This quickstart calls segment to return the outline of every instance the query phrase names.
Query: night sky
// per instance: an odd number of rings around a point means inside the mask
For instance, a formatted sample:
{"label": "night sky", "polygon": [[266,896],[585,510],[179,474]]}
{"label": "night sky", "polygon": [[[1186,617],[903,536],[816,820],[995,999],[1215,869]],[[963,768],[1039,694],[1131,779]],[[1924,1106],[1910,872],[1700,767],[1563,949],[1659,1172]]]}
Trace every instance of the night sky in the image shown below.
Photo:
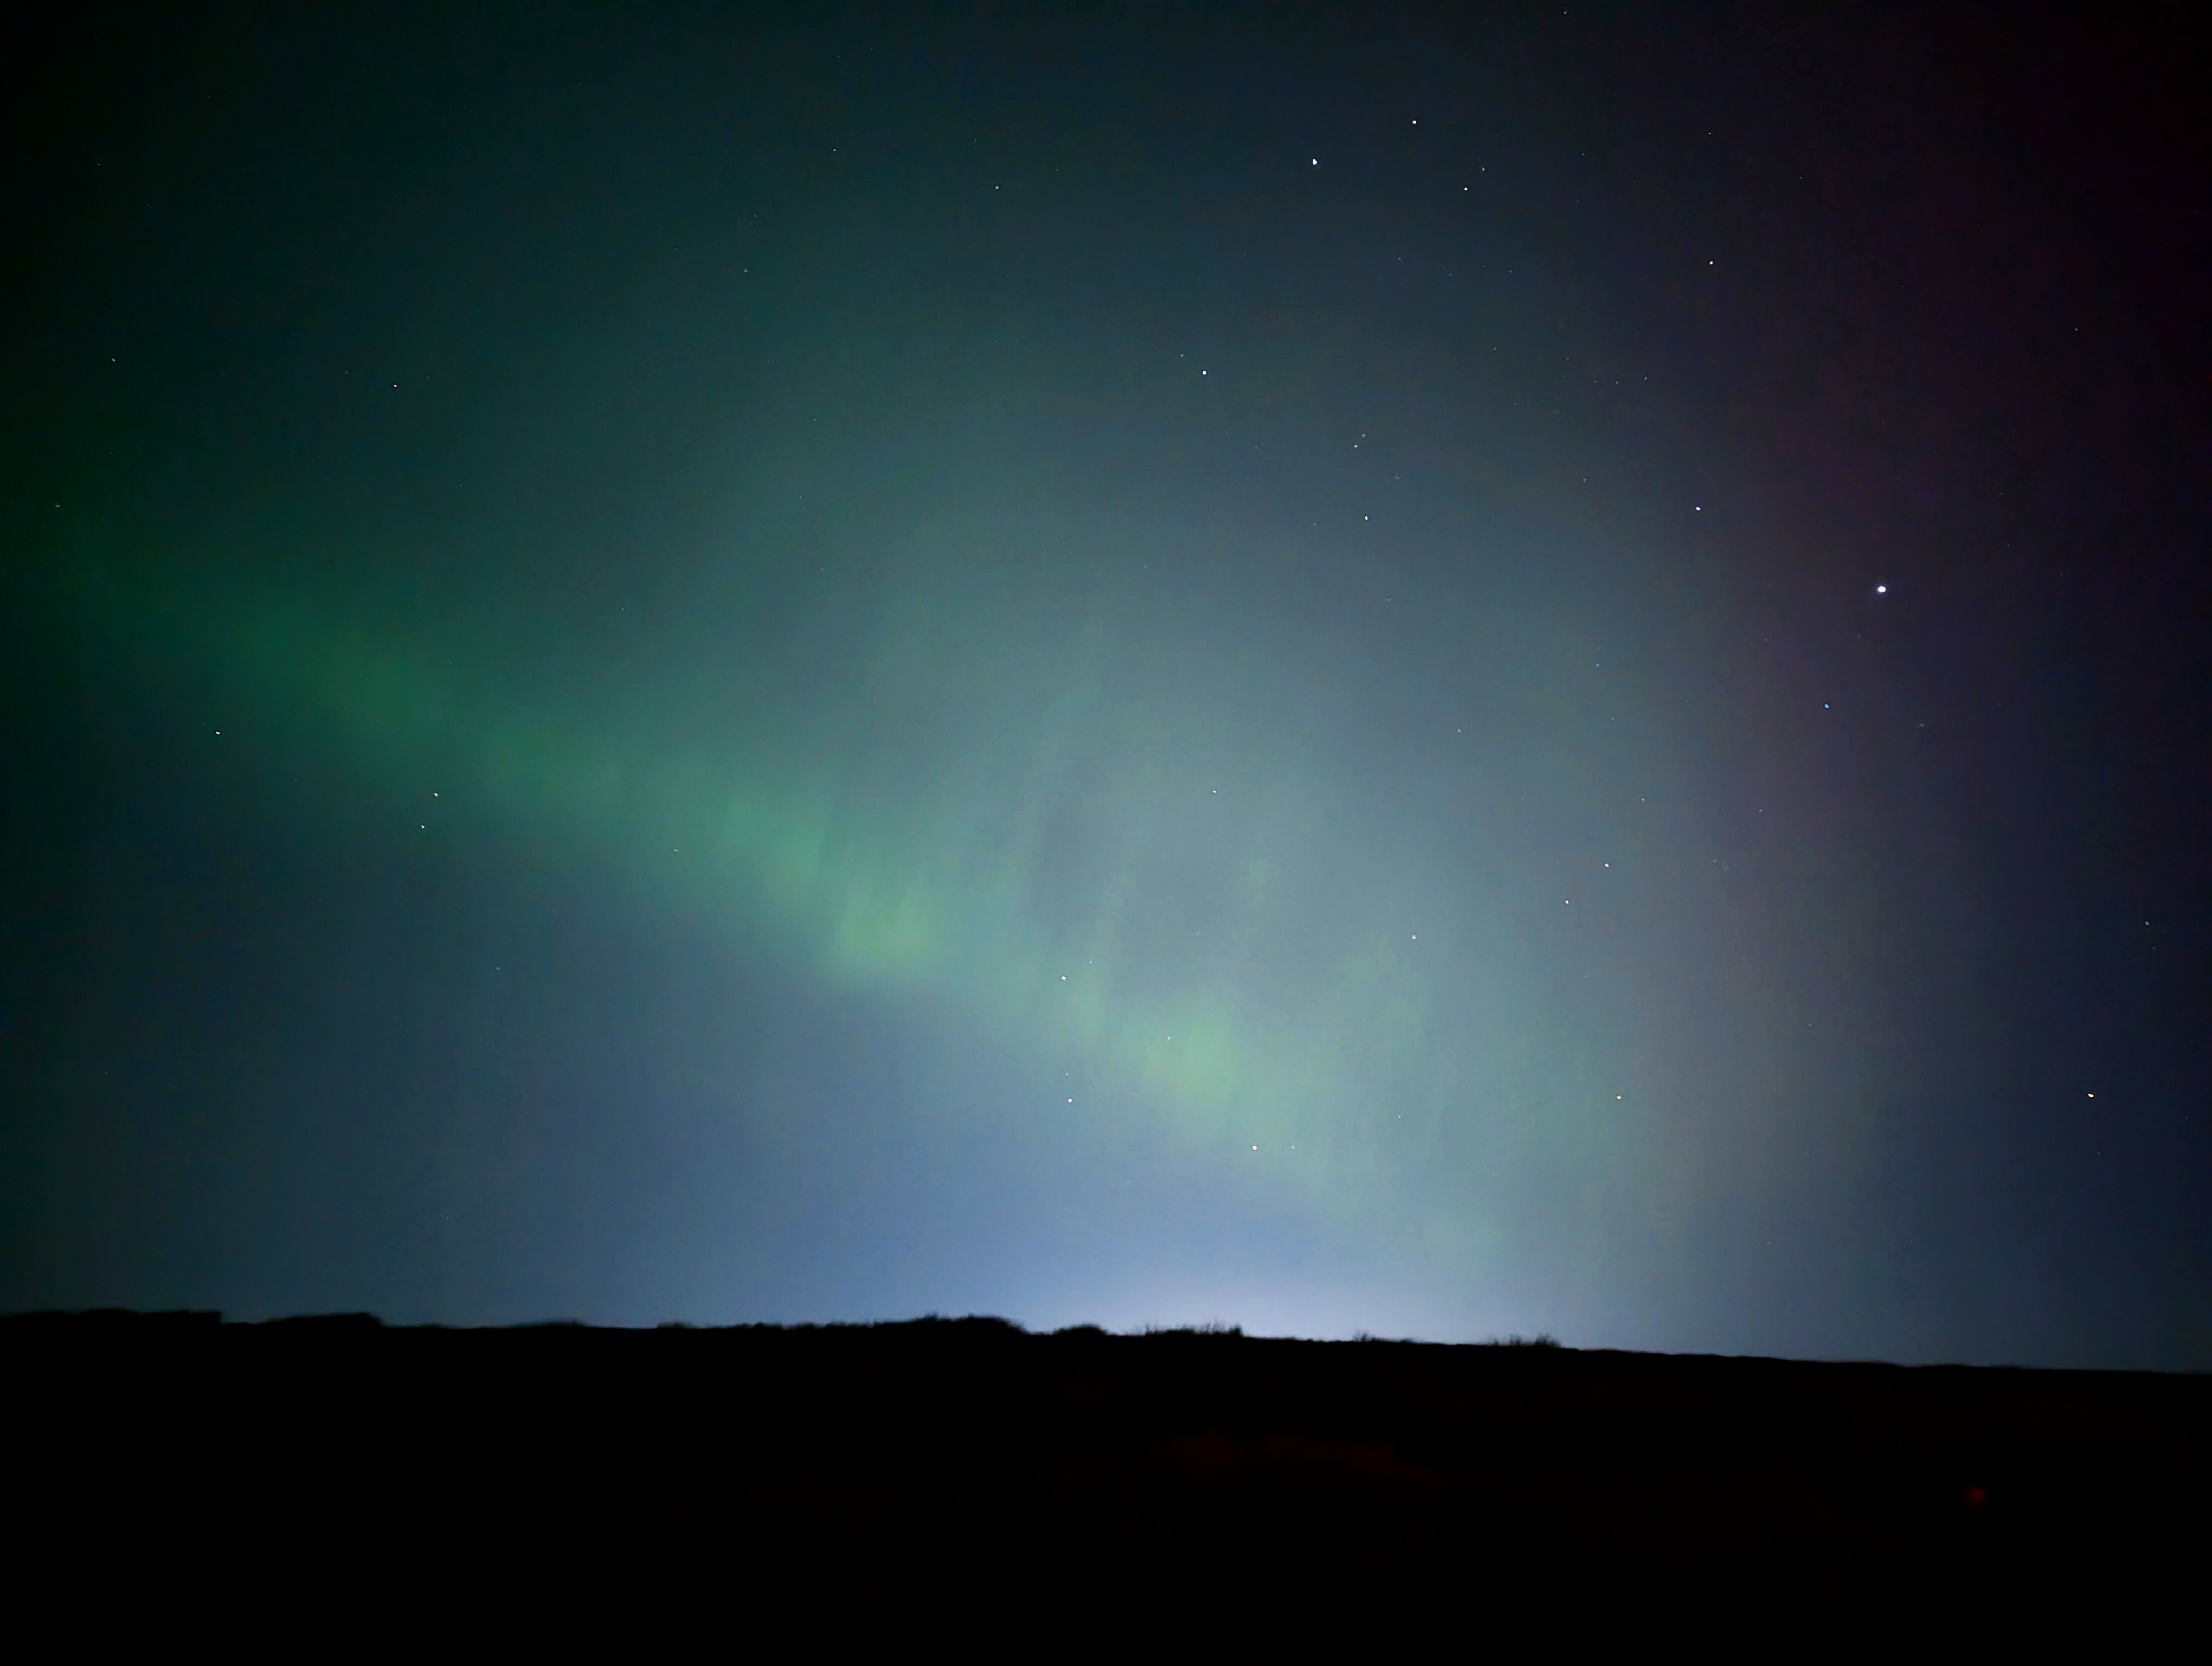
{"label": "night sky", "polygon": [[0,44],[0,1308],[190,1306],[465,1322],[839,1320],[982,1310],[1036,1326],[1224,1321],[1270,1335],[1555,1335],[1577,1345],[2040,1364],[2212,1365],[2212,700],[2210,70],[2195,9],[1026,7],[766,9],[532,6],[12,8]]}

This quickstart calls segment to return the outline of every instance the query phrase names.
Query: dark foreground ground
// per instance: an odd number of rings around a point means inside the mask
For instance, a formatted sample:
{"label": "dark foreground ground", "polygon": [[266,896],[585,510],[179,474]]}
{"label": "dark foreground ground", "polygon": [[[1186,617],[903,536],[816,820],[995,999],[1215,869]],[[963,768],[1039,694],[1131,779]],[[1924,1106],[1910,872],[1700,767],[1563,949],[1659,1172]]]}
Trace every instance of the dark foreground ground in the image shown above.
{"label": "dark foreground ground", "polygon": [[238,1326],[197,1314],[36,1316],[0,1320],[14,1456],[6,1489],[16,1592],[106,1622],[163,1617],[184,1632],[305,1610],[317,1653],[359,1625],[433,1614],[510,1624],[708,1624],[722,1645],[892,1627],[983,1646],[1079,1651],[1119,1632],[1166,1649],[1206,1632],[1273,1639],[1415,1636],[1457,1655],[1504,1644],[1742,1643],[1770,1652],[1946,1645],[2039,1653],[2086,1645],[2203,1645],[2212,1377],[1794,1363],[1504,1347],[1276,1341],[1206,1334],[1030,1335],[990,1319],[796,1329],[397,1329],[353,1317]]}

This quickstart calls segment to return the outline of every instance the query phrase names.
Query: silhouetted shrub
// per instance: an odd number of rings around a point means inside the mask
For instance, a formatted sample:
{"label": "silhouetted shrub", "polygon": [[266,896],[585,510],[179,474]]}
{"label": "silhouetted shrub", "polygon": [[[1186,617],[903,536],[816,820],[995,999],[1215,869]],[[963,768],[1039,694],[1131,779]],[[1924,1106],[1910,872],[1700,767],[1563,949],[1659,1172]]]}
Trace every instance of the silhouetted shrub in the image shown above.
{"label": "silhouetted shrub", "polygon": [[378,1315],[364,1312],[289,1316],[260,1322],[258,1329],[290,1331],[313,1330],[318,1334],[380,1329],[385,1322]]}

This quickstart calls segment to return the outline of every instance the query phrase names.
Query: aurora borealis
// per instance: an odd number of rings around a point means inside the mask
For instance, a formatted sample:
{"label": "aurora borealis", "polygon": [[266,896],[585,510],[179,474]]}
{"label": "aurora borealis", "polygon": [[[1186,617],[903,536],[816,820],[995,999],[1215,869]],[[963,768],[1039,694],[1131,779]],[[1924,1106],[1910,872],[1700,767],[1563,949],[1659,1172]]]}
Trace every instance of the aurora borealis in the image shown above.
{"label": "aurora borealis", "polygon": [[2204,160],[2129,42],[2015,21],[1994,90],[1957,69],[1978,24],[1304,13],[626,13],[546,8],[469,15],[90,12],[41,43],[52,83],[9,121],[32,203],[9,267],[7,969],[0,1304],[374,1310],[398,1319],[818,1320],[982,1310],[1036,1325],[1218,1319],[1302,1335],[1534,1331],[1617,1346],[2173,1365],[2209,1347],[2203,1026],[2200,641],[2203,453],[2183,439],[2202,234],[2150,215]]}

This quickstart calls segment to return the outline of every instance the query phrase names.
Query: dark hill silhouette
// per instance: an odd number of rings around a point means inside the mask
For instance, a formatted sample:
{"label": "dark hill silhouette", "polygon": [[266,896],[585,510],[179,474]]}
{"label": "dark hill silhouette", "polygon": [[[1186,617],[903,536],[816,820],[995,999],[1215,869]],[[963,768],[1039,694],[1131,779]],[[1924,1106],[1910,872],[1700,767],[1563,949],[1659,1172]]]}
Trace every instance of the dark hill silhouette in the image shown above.
{"label": "dark hill silhouette", "polygon": [[424,1600],[546,1615],[714,1616],[730,1641],[786,1627],[1042,1626],[1058,1650],[1124,1624],[1166,1645],[1192,1622],[1293,1635],[1452,1626],[1468,1649],[1510,1639],[1738,1641],[1768,1648],[2119,1645],[2196,1633],[2212,1444],[2212,1378],[1642,1355],[1540,1347],[1266,1341],[1228,1331],[1033,1335],[992,1318],[789,1329],[394,1328],[362,1315],[230,1325],[214,1315],[90,1313],[0,1319],[0,1352],[21,1436],[9,1507],[30,1549],[19,1591],[232,1594],[248,1607],[305,1601],[333,1615]]}

